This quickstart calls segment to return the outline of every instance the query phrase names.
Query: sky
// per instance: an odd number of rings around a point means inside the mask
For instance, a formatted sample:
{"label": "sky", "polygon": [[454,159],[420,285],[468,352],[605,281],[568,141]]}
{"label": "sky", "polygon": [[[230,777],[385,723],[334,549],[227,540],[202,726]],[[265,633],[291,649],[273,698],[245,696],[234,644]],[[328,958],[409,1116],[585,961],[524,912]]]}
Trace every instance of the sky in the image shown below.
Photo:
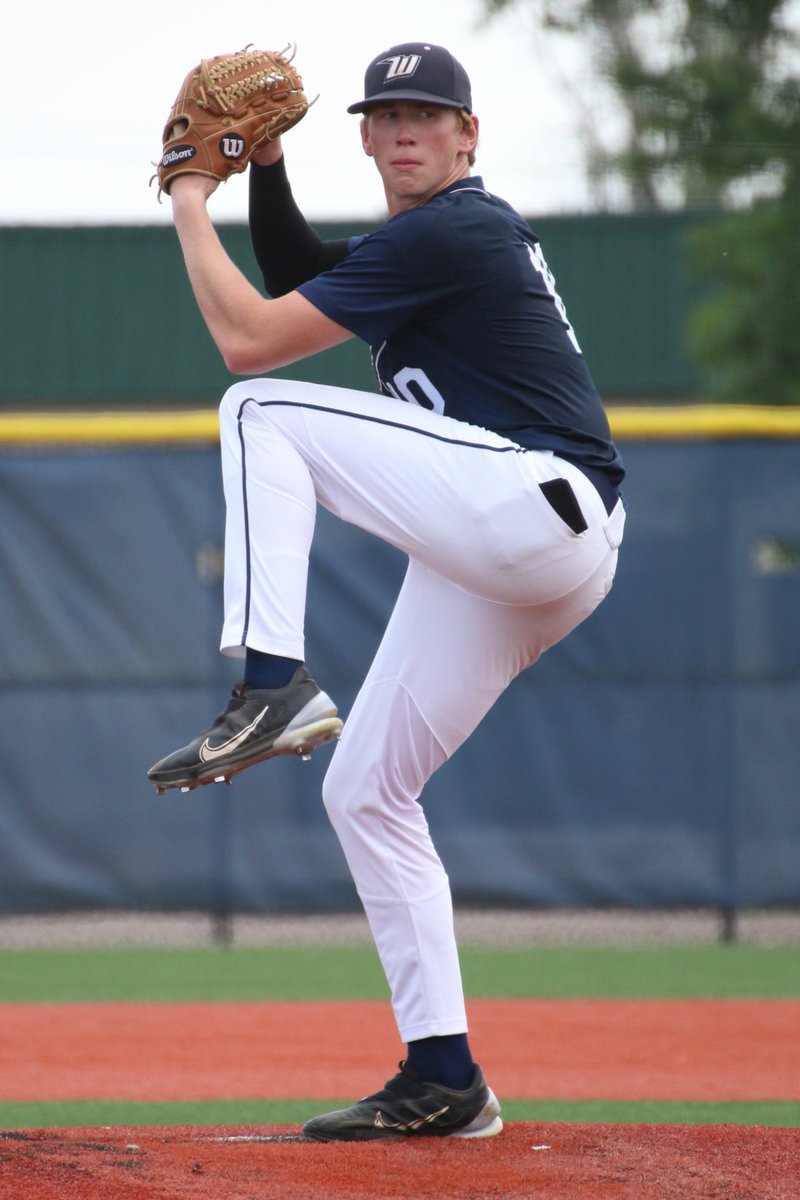
{"label": "sky", "polygon": [[[481,0],[403,0],[402,4],[378,6],[359,0],[305,0],[271,9],[263,0],[197,0],[191,5],[142,0],[121,7],[97,0],[51,1],[23,4],[17,0],[3,15],[6,162],[0,195],[0,225],[158,224],[171,221],[169,202],[160,205],[148,182],[161,149],[161,131],[183,78],[200,59],[252,45],[260,49],[282,49],[292,41],[307,94],[320,96],[303,121],[284,138],[286,160],[297,201],[310,220],[381,219],[385,214],[383,192],[374,166],[361,149],[357,117],[346,114],[346,106],[363,96],[364,68],[375,55],[398,42],[424,40],[448,46],[471,76],[474,108],[482,121],[477,167],[488,187],[527,215],[584,211],[587,203],[583,156],[578,132],[580,89],[588,67],[574,43],[543,43],[523,3],[485,25]],[[230,222],[246,219],[246,176],[235,175],[209,202],[213,218]]]}

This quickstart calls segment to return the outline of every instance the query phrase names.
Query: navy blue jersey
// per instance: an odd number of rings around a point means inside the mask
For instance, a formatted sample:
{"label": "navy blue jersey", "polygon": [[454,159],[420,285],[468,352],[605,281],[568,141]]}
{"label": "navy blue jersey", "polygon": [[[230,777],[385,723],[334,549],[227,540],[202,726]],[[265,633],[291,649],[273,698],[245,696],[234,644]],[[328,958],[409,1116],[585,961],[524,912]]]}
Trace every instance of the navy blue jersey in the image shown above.
{"label": "navy blue jersey", "polygon": [[535,235],[509,204],[485,191],[480,176],[458,181],[422,205],[395,215],[374,233],[352,239],[348,256],[333,268],[300,285],[298,289],[317,309],[370,344],[377,381],[382,391],[501,434],[528,449],[550,449],[617,487],[623,476],[622,462],[610,436],[607,418]]}

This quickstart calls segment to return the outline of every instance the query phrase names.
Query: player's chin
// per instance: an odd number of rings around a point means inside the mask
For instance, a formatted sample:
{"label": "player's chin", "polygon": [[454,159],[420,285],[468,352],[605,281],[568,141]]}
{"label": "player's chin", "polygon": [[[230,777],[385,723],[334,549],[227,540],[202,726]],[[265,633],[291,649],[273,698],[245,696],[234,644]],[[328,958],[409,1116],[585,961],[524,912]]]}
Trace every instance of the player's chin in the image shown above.
{"label": "player's chin", "polygon": [[430,182],[418,172],[402,170],[393,172],[389,181],[391,189],[399,196],[410,198],[426,195],[430,190]]}

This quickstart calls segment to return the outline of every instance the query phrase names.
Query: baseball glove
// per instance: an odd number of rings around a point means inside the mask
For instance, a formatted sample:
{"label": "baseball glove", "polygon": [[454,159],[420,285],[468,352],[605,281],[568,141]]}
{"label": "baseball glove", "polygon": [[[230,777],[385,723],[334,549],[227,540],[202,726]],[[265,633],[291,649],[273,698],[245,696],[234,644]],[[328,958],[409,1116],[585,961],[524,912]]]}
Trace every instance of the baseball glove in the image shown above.
{"label": "baseball glove", "polygon": [[292,64],[295,47],[288,47],[281,53],[256,51],[249,46],[238,52],[202,60],[186,77],[174,102],[162,135],[163,152],[151,182],[159,180],[158,199],[163,192],[169,193],[172,182],[178,175],[191,173],[206,175],[223,182],[232,174],[243,172],[257,147],[265,141],[273,141],[300,121],[310,106],[304,93],[302,79]]}

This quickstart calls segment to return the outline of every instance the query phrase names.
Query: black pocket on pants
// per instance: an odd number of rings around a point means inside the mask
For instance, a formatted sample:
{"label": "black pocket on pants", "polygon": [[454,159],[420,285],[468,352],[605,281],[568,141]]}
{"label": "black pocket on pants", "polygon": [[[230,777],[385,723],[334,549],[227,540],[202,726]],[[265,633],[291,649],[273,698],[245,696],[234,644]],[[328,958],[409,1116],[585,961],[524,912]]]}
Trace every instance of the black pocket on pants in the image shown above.
{"label": "black pocket on pants", "polygon": [[588,526],[571,485],[566,479],[559,478],[538,485],[550,505],[567,526],[577,535],[587,530]]}

